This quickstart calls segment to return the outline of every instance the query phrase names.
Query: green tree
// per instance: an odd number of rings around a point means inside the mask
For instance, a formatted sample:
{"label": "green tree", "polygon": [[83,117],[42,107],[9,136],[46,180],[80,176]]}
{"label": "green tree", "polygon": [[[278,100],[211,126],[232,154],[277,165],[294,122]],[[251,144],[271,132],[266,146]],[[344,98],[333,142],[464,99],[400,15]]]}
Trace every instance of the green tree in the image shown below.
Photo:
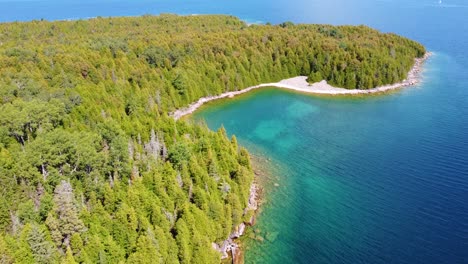
{"label": "green tree", "polygon": [[58,247],[68,250],[69,248],[71,239],[74,234],[84,232],[86,229],[83,223],[79,218],[79,214],[71,184],[66,181],[62,181],[56,188],[54,192],[54,211],[48,215],[46,222],[51,232],[52,237]]}

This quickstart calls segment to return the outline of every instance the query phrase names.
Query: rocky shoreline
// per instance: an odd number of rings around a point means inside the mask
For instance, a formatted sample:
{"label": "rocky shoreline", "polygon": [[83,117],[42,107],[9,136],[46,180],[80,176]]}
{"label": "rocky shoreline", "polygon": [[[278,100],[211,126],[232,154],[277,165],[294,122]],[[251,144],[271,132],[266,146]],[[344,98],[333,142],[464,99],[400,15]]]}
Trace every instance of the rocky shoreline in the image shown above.
{"label": "rocky shoreline", "polygon": [[185,116],[191,114],[205,103],[224,98],[231,98],[241,94],[246,93],[252,90],[264,87],[276,87],[314,94],[331,95],[348,95],[367,94],[380,93],[415,85],[421,81],[421,73],[423,64],[432,54],[431,52],[427,52],[422,58],[416,58],[413,66],[409,72],[407,79],[397,83],[364,90],[339,88],[331,86],[325,80],[312,84],[308,84],[306,76],[300,76],[288,79],[286,79],[276,83],[267,83],[249,87],[242,90],[229,92],[214,96],[210,96],[201,98],[196,102],[187,107],[176,110],[170,115],[177,120]]}
{"label": "rocky shoreline", "polygon": [[[228,259],[230,256],[232,259],[232,263],[240,263],[241,255],[241,250],[239,245],[236,241],[236,239],[240,238],[244,233],[248,225],[249,226],[253,226],[255,223],[255,213],[254,213],[248,222],[244,222],[238,225],[234,231],[230,234],[228,238],[220,243],[212,243],[212,247],[216,250],[221,253],[221,259]],[[252,211],[256,212],[258,210],[259,202],[259,186],[255,182],[251,185],[249,198],[247,207],[243,210],[245,215],[248,211]]]}
{"label": "rocky shoreline", "polygon": [[[204,97],[185,108],[180,109],[170,114],[176,121],[184,116],[191,114],[205,103],[215,100],[225,98],[229,98],[263,87],[275,87],[289,89],[304,92],[318,94],[341,95],[368,94],[384,92],[418,84],[421,80],[421,74],[423,63],[433,54],[428,52],[421,58],[416,58],[414,65],[408,74],[408,78],[398,83],[379,87],[367,90],[352,90],[341,88],[331,87],[325,80],[311,85],[306,81],[307,77],[300,76],[284,80],[277,83],[270,83],[254,86],[238,91],[224,93],[216,96]],[[212,242],[212,248],[221,253],[221,260],[232,259],[232,263],[243,263],[242,251],[237,241],[245,232],[246,228],[255,224],[255,212],[249,220],[249,221],[239,224],[226,240],[219,243]],[[260,194],[261,190],[257,182],[254,179],[254,183],[251,185],[249,198],[247,207],[244,210],[244,215],[250,211],[257,212],[260,202]]]}

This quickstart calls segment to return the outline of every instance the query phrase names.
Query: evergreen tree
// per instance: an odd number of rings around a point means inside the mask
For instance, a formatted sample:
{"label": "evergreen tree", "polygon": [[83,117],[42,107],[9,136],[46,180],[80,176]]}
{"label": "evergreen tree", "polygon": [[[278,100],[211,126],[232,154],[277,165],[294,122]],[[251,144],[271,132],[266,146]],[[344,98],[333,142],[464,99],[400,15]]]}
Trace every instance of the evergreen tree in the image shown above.
{"label": "evergreen tree", "polygon": [[79,218],[79,214],[71,184],[66,181],[62,181],[56,188],[54,192],[54,211],[49,213],[46,222],[51,231],[52,237],[57,245],[63,249],[69,250],[70,242],[71,239],[74,234],[84,232],[86,229],[83,223]]}

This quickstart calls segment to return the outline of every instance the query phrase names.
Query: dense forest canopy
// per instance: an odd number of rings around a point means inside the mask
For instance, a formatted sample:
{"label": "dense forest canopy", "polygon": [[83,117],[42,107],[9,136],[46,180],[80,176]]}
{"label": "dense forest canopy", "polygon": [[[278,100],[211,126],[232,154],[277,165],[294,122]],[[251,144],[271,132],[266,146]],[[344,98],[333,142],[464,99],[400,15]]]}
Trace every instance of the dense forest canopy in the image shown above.
{"label": "dense forest canopy", "polygon": [[337,86],[364,89],[403,80],[416,57],[420,57],[426,52],[420,44],[393,34],[384,34],[364,26],[295,25],[291,23],[276,25],[248,25],[236,18],[227,16],[190,16],[163,15],[125,18],[105,18],[71,21],[12,23],[0,24],[0,185],[0,263],[219,263],[220,254],[212,248],[212,243],[224,240],[238,224],[249,219],[252,213],[245,210],[253,177],[249,155],[245,149],[239,147],[235,138],[228,139],[225,131],[211,132],[204,126],[173,120],[167,114],[202,97],[300,75],[308,75],[310,83],[324,79]]}

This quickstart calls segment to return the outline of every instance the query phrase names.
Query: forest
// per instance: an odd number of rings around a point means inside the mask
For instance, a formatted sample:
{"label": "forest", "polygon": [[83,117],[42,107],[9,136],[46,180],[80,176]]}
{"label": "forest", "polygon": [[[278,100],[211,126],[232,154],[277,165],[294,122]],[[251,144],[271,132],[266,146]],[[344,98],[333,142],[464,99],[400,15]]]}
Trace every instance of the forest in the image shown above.
{"label": "forest", "polygon": [[250,25],[232,16],[181,16],[166,14],[158,16],[96,18],[87,20],[14,22],[0,24],[0,185],[0,263],[220,263],[220,254],[211,246],[226,239],[236,226],[250,219],[252,212],[246,209],[250,187],[254,179],[249,153],[237,143],[235,136],[229,137],[223,127],[214,133],[206,125],[174,120],[168,114],[202,97],[240,89],[265,82],[273,82],[300,75],[308,76],[309,83],[326,79],[332,85],[352,89],[365,89],[404,80],[416,57],[424,56],[425,48],[418,43],[391,33],[383,33],[364,26],[305,25],[288,22],[277,25]]}

